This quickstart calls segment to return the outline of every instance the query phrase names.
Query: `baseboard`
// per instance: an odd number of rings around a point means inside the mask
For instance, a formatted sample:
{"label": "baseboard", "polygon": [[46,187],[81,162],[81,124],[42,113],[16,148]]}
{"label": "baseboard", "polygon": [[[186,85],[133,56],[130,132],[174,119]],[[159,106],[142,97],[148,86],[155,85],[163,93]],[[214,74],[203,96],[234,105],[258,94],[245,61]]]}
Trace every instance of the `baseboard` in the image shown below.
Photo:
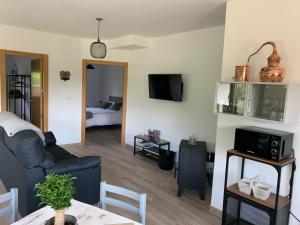
{"label": "baseboard", "polygon": [[81,145],[81,143],[80,142],[76,142],[74,143],[60,144],[56,144],[58,145],[64,147],[62,146],[75,145]]}
{"label": "baseboard", "polygon": [[209,211],[210,213],[220,218],[222,217],[222,211],[212,206],[210,206]]}

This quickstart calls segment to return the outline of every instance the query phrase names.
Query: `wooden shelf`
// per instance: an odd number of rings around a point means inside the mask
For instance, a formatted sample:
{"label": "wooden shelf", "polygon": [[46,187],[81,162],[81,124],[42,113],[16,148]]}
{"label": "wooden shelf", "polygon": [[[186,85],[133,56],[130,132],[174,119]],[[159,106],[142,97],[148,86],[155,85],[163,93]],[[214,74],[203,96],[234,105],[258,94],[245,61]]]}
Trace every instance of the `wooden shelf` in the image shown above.
{"label": "wooden shelf", "polygon": [[159,155],[159,148],[155,146],[148,146],[150,147],[146,146],[142,146],[137,144],[136,147],[138,147],[144,150],[144,151],[148,152],[152,154]]}
{"label": "wooden shelf", "polygon": [[266,159],[246,153],[240,151],[234,150],[230,150],[227,152],[231,155],[233,155],[241,157],[252,160],[263,163],[275,166],[278,166],[283,167],[292,163],[295,162],[295,158],[291,156],[283,159],[279,161],[277,161]]}
{"label": "wooden shelf", "polygon": [[[239,196],[240,197],[253,202],[264,206],[274,210],[275,208],[276,194],[272,193],[271,193],[269,198],[266,200],[265,201],[254,197],[253,195],[248,195],[244,193],[239,191],[238,184],[234,184],[234,185],[227,187],[227,191]],[[287,197],[279,196],[278,203],[278,209],[279,209],[285,206],[290,203],[290,199]]]}

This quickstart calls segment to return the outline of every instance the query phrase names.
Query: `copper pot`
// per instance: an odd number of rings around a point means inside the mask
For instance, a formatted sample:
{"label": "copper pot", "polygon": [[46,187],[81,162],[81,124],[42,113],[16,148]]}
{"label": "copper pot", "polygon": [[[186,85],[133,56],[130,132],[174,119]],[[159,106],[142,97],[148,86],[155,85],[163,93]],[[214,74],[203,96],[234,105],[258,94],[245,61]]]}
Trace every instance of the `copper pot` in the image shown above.
{"label": "copper pot", "polygon": [[244,65],[242,66],[236,66],[235,71],[235,76],[232,78],[237,82],[245,82],[249,81],[249,71],[250,67],[248,65]]}
{"label": "copper pot", "polygon": [[250,60],[251,57],[259,52],[264,46],[268,45],[272,45],[273,49],[273,50],[272,54],[268,57],[268,65],[262,68],[259,74],[259,75],[261,82],[282,82],[284,78],[285,72],[285,71],[281,66],[280,68],[280,63],[281,59],[278,53],[277,52],[277,48],[274,42],[267,42],[263,44],[262,44],[259,49],[248,57],[248,63],[246,64],[249,64]]}

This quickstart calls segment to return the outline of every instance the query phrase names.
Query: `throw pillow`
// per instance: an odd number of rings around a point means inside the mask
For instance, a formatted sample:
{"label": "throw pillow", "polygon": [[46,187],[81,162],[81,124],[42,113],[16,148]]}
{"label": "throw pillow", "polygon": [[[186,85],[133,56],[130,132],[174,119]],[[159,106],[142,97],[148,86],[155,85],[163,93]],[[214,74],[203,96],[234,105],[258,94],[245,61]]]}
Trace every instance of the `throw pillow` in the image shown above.
{"label": "throw pillow", "polygon": [[103,109],[106,109],[110,107],[112,103],[108,102],[100,102],[99,107]]}
{"label": "throw pillow", "polygon": [[119,111],[121,109],[122,105],[122,103],[115,103],[111,109],[117,111]]}

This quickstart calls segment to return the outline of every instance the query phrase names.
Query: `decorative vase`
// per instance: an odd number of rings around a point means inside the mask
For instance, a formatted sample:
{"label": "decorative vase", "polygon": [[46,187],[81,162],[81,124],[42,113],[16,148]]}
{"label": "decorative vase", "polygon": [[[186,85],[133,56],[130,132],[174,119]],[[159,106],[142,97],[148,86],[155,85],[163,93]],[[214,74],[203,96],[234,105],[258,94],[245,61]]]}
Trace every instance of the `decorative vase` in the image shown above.
{"label": "decorative vase", "polygon": [[273,47],[273,51],[271,55],[268,58],[268,65],[262,68],[259,74],[259,75],[261,82],[275,82],[279,83],[283,81],[285,73],[285,72],[284,68],[280,67],[280,63],[281,59],[278,53],[277,52],[277,47],[275,43],[273,42],[265,42],[265,43],[261,45],[259,49],[248,57],[248,61],[247,66],[249,62],[251,57],[259,52],[263,47],[267,45],[271,45]]}
{"label": "decorative vase", "polygon": [[[63,224],[68,225],[77,225],[77,221],[76,217],[75,217],[71,215],[65,215],[64,218],[65,219],[65,223]],[[51,218],[45,222],[45,225],[54,225],[54,223],[55,217],[53,217]]]}
{"label": "decorative vase", "polygon": [[191,145],[196,145],[197,143],[197,137],[196,139],[195,135],[193,135],[189,137],[188,144]]}
{"label": "decorative vase", "polygon": [[158,130],[153,130],[154,136],[154,140],[156,141],[160,140],[160,136],[161,132]]}

